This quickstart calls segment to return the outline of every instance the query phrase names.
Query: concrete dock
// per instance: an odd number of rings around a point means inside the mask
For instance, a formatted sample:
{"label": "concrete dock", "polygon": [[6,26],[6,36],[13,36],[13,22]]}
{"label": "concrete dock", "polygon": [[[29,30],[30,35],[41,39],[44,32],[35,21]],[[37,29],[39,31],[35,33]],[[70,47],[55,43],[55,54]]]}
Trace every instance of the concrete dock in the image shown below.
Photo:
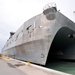
{"label": "concrete dock", "polygon": [[35,65],[28,62],[25,62],[14,59],[10,58],[12,59],[8,60],[5,58],[1,59],[0,60],[0,64],[1,70],[0,71],[0,75],[72,75],[70,74],[69,74],[62,72],[50,69],[42,67],[42,66]]}
{"label": "concrete dock", "polygon": [[2,59],[0,59],[0,75],[26,75],[26,74],[22,72],[22,71],[18,69],[14,66],[8,62]]}

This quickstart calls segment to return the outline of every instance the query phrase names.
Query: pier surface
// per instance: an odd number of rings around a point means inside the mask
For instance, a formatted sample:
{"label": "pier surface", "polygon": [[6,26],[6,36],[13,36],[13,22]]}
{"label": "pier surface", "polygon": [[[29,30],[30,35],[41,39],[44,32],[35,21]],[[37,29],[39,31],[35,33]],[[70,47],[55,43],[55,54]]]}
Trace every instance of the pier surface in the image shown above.
{"label": "pier surface", "polygon": [[14,66],[9,63],[6,61],[2,59],[0,59],[0,75],[27,75],[21,71]]}
{"label": "pier surface", "polygon": [[1,67],[0,71],[0,75],[72,75],[70,74],[69,74],[62,72],[50,69],[42,67],[42,66],[35,65],[30,63],[31,62],[25,62],[14,59],[11,58],[10,60],[6,60],[4,57],[4,59],[0,59],[0,69]]}

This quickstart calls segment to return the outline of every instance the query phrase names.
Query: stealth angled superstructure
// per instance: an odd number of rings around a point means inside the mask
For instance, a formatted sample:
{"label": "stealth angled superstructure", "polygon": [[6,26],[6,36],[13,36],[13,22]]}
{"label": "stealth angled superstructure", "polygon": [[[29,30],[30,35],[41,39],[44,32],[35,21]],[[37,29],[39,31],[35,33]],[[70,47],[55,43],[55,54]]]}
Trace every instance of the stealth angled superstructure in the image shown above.
{"label": "stealth angled superstructure", "polygon": [[4,47],[2,53],[7,56],[13,57],[13,58],[22,60],[27,61],[28,61],[39,64],[45,65],[47,61],[47,57],[49,61],[52,58],[64,59],[68,59],[75,60],[75,23],[73,22],[61,13],[58,11],[57,10],[56,6],[52,5],[51,6],[47,5],[47,8],[44,9],[43,13],[40,14],[34,17],[27,21],[18,29],[16,33],[12,33],[13,35],[9,38]]}

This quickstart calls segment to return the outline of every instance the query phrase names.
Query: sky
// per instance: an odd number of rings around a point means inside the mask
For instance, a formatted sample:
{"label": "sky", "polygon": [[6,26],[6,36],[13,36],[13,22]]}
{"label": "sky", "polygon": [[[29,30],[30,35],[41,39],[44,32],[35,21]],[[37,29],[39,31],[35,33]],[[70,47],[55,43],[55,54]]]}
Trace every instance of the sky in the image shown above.
{"label": "sky", "polygon": [[75,11],[75,4],[75,0],[0,0],[0,51],[1,53],[2,49],[10,35],[9,33],[12,32],[10,31],[16,32],[24,22],[33,17],[43,12],[43,7],[47,4],[51,2],[55,2],[57,6],[57,10],[60,10],[61,14],[62,13],[70,19],[75,22],[75,12],[73,14],[73,11]]}

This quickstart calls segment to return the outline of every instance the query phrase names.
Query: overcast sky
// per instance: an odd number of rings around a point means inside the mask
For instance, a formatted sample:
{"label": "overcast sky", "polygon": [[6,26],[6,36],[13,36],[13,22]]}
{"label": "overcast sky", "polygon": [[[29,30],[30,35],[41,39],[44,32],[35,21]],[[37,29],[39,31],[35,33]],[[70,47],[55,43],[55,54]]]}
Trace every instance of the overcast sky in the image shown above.
{"label": "overcast sky", "polygon": [[73,14],[73,11],[75,11],[75,0],[0,0],[0,53],[4,45],[9,37],[9,34],[11,31],[15,31],[13,32],[17,31],[20,26],[26,21],[36,15],[42,13],[43,9],[43,7],[47,4],[51,2],[55,2],[57,6],[57,9],[60,10],[61,14],[62,13],[75,22],[75,14]]}

